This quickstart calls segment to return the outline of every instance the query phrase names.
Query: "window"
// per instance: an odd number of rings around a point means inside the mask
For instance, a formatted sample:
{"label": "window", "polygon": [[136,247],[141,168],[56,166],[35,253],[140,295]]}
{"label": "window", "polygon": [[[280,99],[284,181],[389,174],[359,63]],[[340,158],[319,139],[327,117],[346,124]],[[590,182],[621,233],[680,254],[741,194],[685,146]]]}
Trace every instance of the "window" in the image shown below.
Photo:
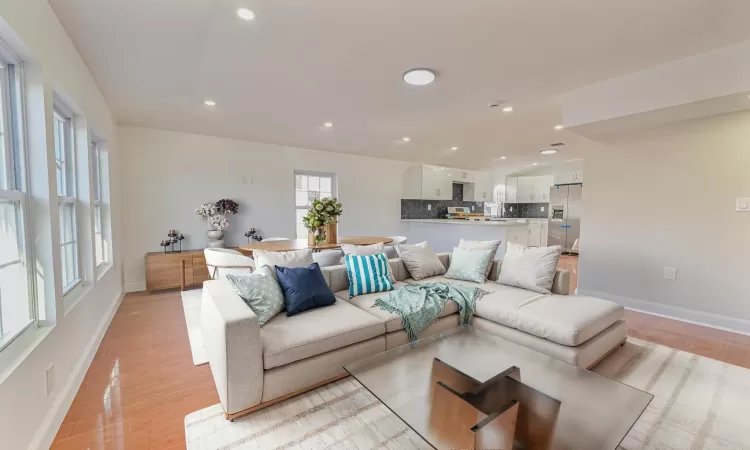
{"label": "window", "polygon": [[12,58],[0,45],[0,349],[34,322],[35,312],[31,285],[30,262],[27,239],[28,221],[27,207],[28,199],[25,189],[25,162],[23,148],[23,136],[22,76],[20,63]]}
{"label": "window", "polygon": [[308,232],[303,224],[302,220],[309,209],[313,200],[322,198],[335,196],[335,175],[322,173],[295,171],[296,232],[297,238],[307,238]]}
{"label": "window", "polygon": [[105,163],[102,157],[101,143],[96,140],[91,140],[91,154],[93,178],[93,204],[94,226],[94,234],[95,260],[96,268],[107,262],[107,247],[102,225],[104,223],[103,216],[103,181],[102,174],[107,172],[103,169]]}
{"label": "window", "polygon": [[56,105],[54,112],[54,136],[58,198],[60,221],[60,231],[63,293],[66,294],[80,283],[80,270],[78,240],[76,182],[74,142],[74,133],[72,116]]}

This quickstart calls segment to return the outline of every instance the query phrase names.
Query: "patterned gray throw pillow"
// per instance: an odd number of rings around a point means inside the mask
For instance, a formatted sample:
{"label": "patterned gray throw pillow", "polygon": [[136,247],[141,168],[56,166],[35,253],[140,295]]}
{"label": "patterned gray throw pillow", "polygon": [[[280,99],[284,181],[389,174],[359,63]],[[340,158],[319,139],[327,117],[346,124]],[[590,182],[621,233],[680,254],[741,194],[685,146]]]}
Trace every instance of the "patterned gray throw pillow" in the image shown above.
{"label": "patterned gray throw pillow", "polygon": [[261,326],[277,314],[284,310],[284,299],[283,294],[277,279],[274,274],[273,269],[267,266],[263,266],[251,274],[247,275],[237,275],[227,274],[226,279],[235,291],[245,302],[257,316]]}
{"label": "patterned gray throw pillow", "polygon": [[474,250],[455,247],[452,254],[449,268],[445,275],[445,278],[457,279],[479,283],[485,283],[486,279],[486,269],[495,251],[491,249],[483,250]]}

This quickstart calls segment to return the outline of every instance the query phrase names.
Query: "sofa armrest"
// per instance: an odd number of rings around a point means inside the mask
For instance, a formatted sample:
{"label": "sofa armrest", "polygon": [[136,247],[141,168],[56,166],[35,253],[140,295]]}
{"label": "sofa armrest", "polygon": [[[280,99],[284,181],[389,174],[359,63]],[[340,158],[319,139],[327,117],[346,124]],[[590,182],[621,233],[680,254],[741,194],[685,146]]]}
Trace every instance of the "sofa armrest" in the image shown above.
{"label": "sofa armrest", "polygon": [[258,318],[254,313],[224,280],[204,281],[201,308],[201,324],[205,346],[211,370],[223,409],[228,414],[233,414],[261,403],[263,384],[263,355]]}
{"label": "sofa armrest", "polygon": [[570,272],[566,270],[557,269],[553,280],[553,284],[551,290],[552,294],[565,295],[569,295],[570,285]]}

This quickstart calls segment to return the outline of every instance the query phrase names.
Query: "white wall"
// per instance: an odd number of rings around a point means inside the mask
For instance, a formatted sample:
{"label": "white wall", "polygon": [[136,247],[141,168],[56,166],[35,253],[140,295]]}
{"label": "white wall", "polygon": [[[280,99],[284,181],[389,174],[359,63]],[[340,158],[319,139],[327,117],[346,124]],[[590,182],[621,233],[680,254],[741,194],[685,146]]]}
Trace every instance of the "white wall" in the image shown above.
{"label": "white wall", "polygon": [[574,160],[566,161],[555,164],[541,165],[515,171],[507,176],[531,176],[554,175],[559,175],[574,172],[579,172],[583,171],[584,165],[584,159],[578,159]]}
{"label": "white wall", "polygon": [[[295,237],[294,190],[294,169],[336,173],[339,198],[345,205],[339,228],[339,235],[392,235],[401,233],[400,202],[402,191],[402,177],[409,164],[404,162],[279,146],[275,145],[136,127],[119,127],[118,144],[122,157],[119,165],[124,209],[123,234],[126,290],[145,290],[144,256],[147,252],[160,251],[159,242],[165,238],[168,229],[176,229],[187,236],[182,248],[205,248],[207,224],[196,217],[193,210],[201,204],[228,197],[240,203],[241,213],[230,218],[230,228],[225,239],[228,246],[235,246],[247,242],[243,232],[254,226],[266,237]],[[252,177],[252,184],[243,184],[243,177]]]}
{"label": "white wall", "polygon": [[[112,164],[116,164],[115,123],[105,102],[92,77],[46,0],[3,0],[0,4],[0,36],[24,61],[27,76],[29,147],[31,157],[32,219],[34,223],[35,266],[40,272],[38,287],[47,307],[49,325],[37,328],[17,339],[0,353],[0,447],[9,449],[48,448],[79,386],[103,334],[120,300],[122,292],[117,233],[118,210],[114,207],[114,266],[98,281],[91,280],[93,285],[71,310],[64,312],[60,286],[59,239],[54,173],[49,164],[54,165],[51,121],[53,91],[63,95],[85,116],[89,126],[101,137],[107,140]],[[55,364],[55,388],[48,397],[45,391],[45,369]],[[112,205],[117,205],[117,191],[112,190]]]}
{"label": "white wall", "polygon": [[[586,155],[586,187],[583,198],[579,292],[611,298],[635,308],[750,332],[750,288],[747,281],[750,264],[750,213],[735,213],[736,197],[750,197],[750,113],[744,112],[608,136],[601,149]],[[678,267],[678,275],[675,281],[665,280],[662,273],[665,266]]]}

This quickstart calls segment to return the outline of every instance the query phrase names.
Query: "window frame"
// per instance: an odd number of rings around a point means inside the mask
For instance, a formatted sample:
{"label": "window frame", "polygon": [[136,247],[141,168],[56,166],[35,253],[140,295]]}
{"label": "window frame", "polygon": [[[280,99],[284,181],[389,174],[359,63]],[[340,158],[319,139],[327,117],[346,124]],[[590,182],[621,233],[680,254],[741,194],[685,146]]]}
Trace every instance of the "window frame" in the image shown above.
{"label": "window frame", "polygon": [[23,264],[26,270],[27,282],[28,321],[10,334],[4,334],[2,328],[2,309],[0,305],[0,352],[6,348],[28,330],[38,324],[38,313],[37,296],[34,272],[34,257],[30,230],[31,222],[28,188],[28,154],[26,150],[25,93],[23,63],[0,40],[0,64],[3,68],[0,72],[0,85],[2,101],[0,105],[3,125],[2,132],[4,160],[4,180],[0,185],[0,201],[17,203],[16,216],[16,226],[19,251],[19,259],[2,264],[1,269],[14,264]]}
{"label": "window frame", "polygon": [[[331,197],[337,197],[337,193],[338,187],[336,174],[331,172],[323,172],[294,169],[293,185],[295,213],[295,230],[294,234],[297,239],[306,239],[307,235],[300,237],[297,228],[297,211],[302,210],[308,211],[310,207],[309,205],[303,206],[298,206],[296,198],[297,187],[296,186],[296,178],[298,175],[303,176],[308,176],[330,178],[331,180]],[[317,192],[321,192],[319,189]]]}
{"label": "window frame", "polygon": [[[78,184],[76,141],[74,121],[75,115],[72,111],[59,101],[55,101],[53,109],[53,117],[55,141],[55,162],[58,167],[61,155],[63,167],[58,172],[56,167],[56,181],[58,196],[60,243],[59,247],[61,268],[64,262],[64,246],[73,246],[73,266],[74,272],[73,279],[65,283],[64,267],[61,273],[61,285],[64,298],[73,292],[75,288],[82,285],[84,271],[82,265],[81,251],[79,202],[77,184]],[[64,208],[72,208],[72,240],[63,242],[65,224],[62,219],[64,215]],[[60,123],[64,124],[63,131],[63,154],[58,156],[58,131]],[[62,174],[64,180],[60,181],[57,174]],[[63,193],[59,192],[62,186]]]}
{"label": "window frame", "polygon": [[[91,160],[92,183],[93,187],[91,199],[92,203],[92,214],[93,218],[92,231],[92,243],[94,251],[94,266],[97,272],[104,266],[109,263],[108,247],[106,244],[106,235],[104,231],[105,218],[104,204],[105,206],[102,171],[102,160],[101,156],[102,148],[102,141],[96,138],[93,133],[89,132],[89,137],[90,149],[89,156]],[[97,249],[97,235],[100,235],[101,249]],[[102,258],[101,262],[97,262],[98,254],[100,250]]]}

